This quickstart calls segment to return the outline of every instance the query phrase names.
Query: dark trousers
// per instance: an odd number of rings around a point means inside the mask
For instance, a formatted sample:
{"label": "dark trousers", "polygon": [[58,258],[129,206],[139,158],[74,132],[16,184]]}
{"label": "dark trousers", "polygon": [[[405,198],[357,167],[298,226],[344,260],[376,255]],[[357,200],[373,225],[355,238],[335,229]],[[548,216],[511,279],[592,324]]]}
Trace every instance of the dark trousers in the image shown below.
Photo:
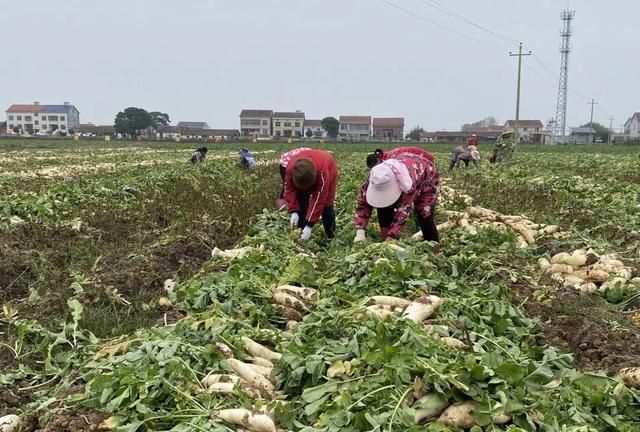
{"label": "dark trousers", "polygon": [[[415,212],[416,222],[423,234],[424,240],[429,241],[439,242],[439,235],[433,215],[436,207],[432,207],[431,214],[428,218],[424,218],[418,211]],[[390,228],[394,218],[394,213],[395,211],[393,207],[389,207],[377,209],[380,228]]]}
{"label": "dark trousers", "polygon": [[284,188],[286,169],[287,168],[282,165],[279,165],[279,170],[282,181],[282,185],[280,194],[279,198],[282,199],[284,199]]}
{"label": "dark trousers", "polygon": [[[324,207],[321,217],[322,223],[326,234],[328,238],[333,238],[336,227],[336,217],[335,210],[333,206]],[[298,225],[299,228],[304,228],[304,226],[310,224],[305,219],[308,210],[310,194],[298,193],[298,199],[300,206],[300,211],[299,213],[300,217]]]}

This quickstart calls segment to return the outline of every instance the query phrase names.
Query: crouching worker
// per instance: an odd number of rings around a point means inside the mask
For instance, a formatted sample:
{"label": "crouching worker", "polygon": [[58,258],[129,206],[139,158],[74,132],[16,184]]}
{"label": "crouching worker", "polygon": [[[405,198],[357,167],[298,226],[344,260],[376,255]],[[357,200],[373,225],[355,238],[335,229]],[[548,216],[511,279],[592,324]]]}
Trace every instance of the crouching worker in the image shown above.
{"label": "crouching worker", "polygon": [[254,168],[257,164],[255,159],[253,155],[248,149],[244,148],[239,151],[241,167],[242,166],[246,168]]}
{"label": "crouching worker", "polygon": [[[439,243],[439,235],[434,219],[435,206],[439,192],[439,175],[434,163],[425,157],[417,154],[405,153],[391,159],[387,160],[374,167],[371,171],[368,180],[363,184],[357,203],[355,222],[356,230],[355,242],[367,241],[365,231],[369,223],[373,208],[377,209],[378,218],[382,239],[398,238],[413,208],[415,209],[416,219],[425,240]],[[438,245],[435,251],[440,251]]]}
{"label": "crouching worker", "polygon": [[338,177],[338,171],[336,161],[330,153],[318,150],[303,150],[293,157],[288,163],[285,173],[284,194],[288,210],[291,216],[290,223],[293,228],[302,228],[300,240],[305,241],[310,239],[313,226],[321,219],[327,238],[333,238],[336,225],[336,219],[334,206]]}
{"label": "crouching worker", "polygon": [[190,157],[189,162],[192,164],[197,164],[203,162],[204,162],[208,150],[207,147],[201,147],[194,151]]}
{"label": "crouching worker", "polygon": [[478,162],[480,159],[480,154],[476,147],[471,145],[467,147],[463,146],[459,146],[455,148],[452,154],[449,168],[450,172],[454,167],[459,166],[461,162],[464,162],[467,168],[471,161],[477,169],[478,167]]}
{"label": "crouching worker", "polygon": [[279,161],[279,171],[282,181],[282,186],[280,194],[276,202],[276,206],[279,210],[283,210],[287,208],[286,201],[284,196],[285,186],[285,176],[287,167],[291,159],[301,152],[303,151],[310,150],[309,148],[303,147],[302,148],[298,148],[282,154]]}
{"label": "crouching worker", "polygon": [[368,155],[366,161],[368,168],[370,169],[386,160],[394,158],[399,155],[406,153],[415,154],[422,156],[435,163],[435,159],[432,154],[425,150],[417,147],[409,146],[403,146],[391,150],[385,153],[382,149],[376,149],[373,153]]}

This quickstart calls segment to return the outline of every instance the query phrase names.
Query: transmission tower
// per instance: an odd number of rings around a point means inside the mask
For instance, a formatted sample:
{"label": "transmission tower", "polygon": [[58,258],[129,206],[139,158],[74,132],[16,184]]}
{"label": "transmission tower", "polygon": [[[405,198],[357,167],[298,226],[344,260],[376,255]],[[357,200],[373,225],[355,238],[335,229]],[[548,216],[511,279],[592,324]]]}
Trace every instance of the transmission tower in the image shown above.
{"label": "transmission tower", "polygon": [[566,130],[567,105],[568,91],[568,78],[569,56],[571,49],[571,45],[570,41],[572,34],[572,29],[571,25],[575,15],[575,11],[571,10],[565,10],[561,13],[561,17],[563,24],[561,34],[562,41],[560,50],[561,54],[561,69],[559,83],[559,88],[557,101],[556,118],[556,127],[555,136],[565,136]]}

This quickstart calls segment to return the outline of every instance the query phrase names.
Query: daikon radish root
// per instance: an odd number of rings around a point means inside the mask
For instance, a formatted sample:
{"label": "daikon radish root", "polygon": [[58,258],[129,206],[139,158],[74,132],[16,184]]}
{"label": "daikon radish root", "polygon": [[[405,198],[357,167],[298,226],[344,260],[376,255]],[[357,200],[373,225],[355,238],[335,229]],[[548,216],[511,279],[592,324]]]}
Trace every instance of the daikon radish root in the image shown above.
{"label": "daikon radish root", "polygon": [[561,284],[565,282],[565,274],[563,273],[553,273],[551,276],[551,280],[552,280]]}
{"label": "daikon radish root", "polygon": [[288,294],[284,292],[275,292],[273,295],[273,300],[278,304],[291,308],[300,312],[304,312],[306,313],[311,312],[307,306],[303,301],[292,295]]}
{"label": "daikon radish root", "polygon": [[16,415],[7,415],[0,418],[0,432],[18,432],[20,425],[20,418]]}
{"label": "daikon radish root", "polygon": [[629,281],[631,283],[629,284],[640,286],[640,277],[635,277],[637,278],[634,278]]}
{"label": "daikon radish root", "polygon": [[521,248],[525,248],[529,246],[529,244],[525,238],[521,235],[517,235],[516,241],[517,243],[518,248],[523,249]]}
{"label": "daikon radish root", "polygon": [[392,243],[387,243],[389,248],[394,251],[397,252],[406,252],[406,249],[396,244]]}
{"label": "daikon radish root", "polygon": [[605,259],[601,258],[599,262],[603,264],[617,269],[621,269],[624,268],[624,263],[619,260],[615,259]]}
{"label": "daikon radish root", "polygon": [[467,344],[460,340],[452,337],[442,337],[441,340],[448,346],[455,349],[468,349],[469,347]]}
{"label": "daikon radish root", "polygon": [[469,402],[459,403],[449,406],[438,419],[448,426],[453,426],[461,428],[470,428],[475,425],[474,412],[477,406],[477,403],[473,401],[467,401]]}
{"label": "daikon radish root", "polygon": [[370,299],[377,305],[386,305],[391,306],[394,308],[398,307],[405,308],[412,302],[403,298],[388,296],[374,296]]}
{"label": "daikon radish root", "polygon": [[392,315],[394,313],[390,310],[385,309],[381,306],[377,305],[371,305],[373,306],[368,306],[365,311],[365,313],[369,316],[376,317],[382,320],[383,320]]}
{"label": "daikon radish root", "polygon": [[[437,226],[438,231],[442,232],[450,230],[458,226],[458,223],[455,221],[448,221],[442,223],[438,225]],[[420,239],[424,239],[421,231],[420,234]],[[418,232],[414,237],[418,235]]]}
{"label": "daikon radish root", "polygon": [[590,266],[587,270],[600,270],[609,273],[616,273],[619,269],[610,265],[599,262]]}
{"label": "daikon radish root", "polygon": [[582,279],[584,279],[593,282],[603,282],[607,281],[609,277],[609,273],[605,271],[599,270],[587,270],[586,273],[587,277]]}
{"label": "daikon radish root", "polygon": [[[412,239],[416,241],[420,241],[424,239],[423,233],[420,231],[412,235]],[[438,226],[438,231],[444,231],[440,229],[440,226]],[[376,262],[376,266],[378,264],[377,260]]]}
{"label": "daikon radish root", "polygon": [[266,347],[258,343],[247,337],[242,337],[243,344],[246,351],[248,352],[253,356],[260,357],[267,360],[279,360],[282,356],[282,354],[272,351]]}
{"label": "daikon radish root", "polygon": [[568,284],[577,286],[581,285],[585,283],[584,279],[572,274],[564,274],[563,277],[565,283]]}
{"label": "daikon radish root", "polygon": [[216,394],[225,394],[225,395],[233,393],[236,383],[230,382],[217,382],[219,383],[214,383],[206,387],[206,392]]}
{"label": "daikon radish root", "polygon": [[579,285],[578,288],[579,290],[584,293],[593,293],[597,291],[598,287],[593,282],[590,282]]}
{"label": "daikon radish root", "polygon": [[292,331],[296,329],[299,325],[299,322],[293,320],[289,320],[286,325],[286,329],[290,331]]}
{"label": "daikon radish root", "polygon": [[547,269],[551,267],[551,265],[550,261],[545,258],[540,258],[538,261],[538,265],[540,269],[542,272],[546,272]]}
{"label": "daikon radish root", "polygon": [[431,295],[427,296],[421,297],[413,301],[404,311],[403,316],[404,317],[418,323],[420,323],[430,317],[444,302],[443,298]]}
{"label": "daikon radish root", "polygon": [[213,250],[211,256],[213,258],[234,259],[242,257],[253,250],[253,247],[246,246],[246,247],[235,249],[226,250],[222,250],[216,247]]}
{"label": "daikon radish root", "polygon": [[413,404],[412,408],[416,410],[414,418],[415,419],[415,423],[419,425],[430,421],[440,416],[449,404],[447,399],[439,394],[435,393],[430,393],[421,398]]}
{"label": "daikon radish root", "polygon": [[216,342],[215,344],[214,342],[214,348],[215,352],[219,354],[223,357],[228,359],[229,358],[233,358],[234,354],[231,348],[225,344],[220,342]]}
{"label": "daikon radish root", "polygon": [[308,303],[314,303],[318,301],[319,297],[319,292],[316,290],[311,288],[301,287],[289,285],[281,285],[277,287],[276,286],[275,291],[285,292],[286,293],[295,296]]}
{"label": "daikon radish root", "polygon": [[274,367],[274,365],[271,361],[261,357],[254,357],[250,359],[251,363],[260,366],[272,368]]}
{"label": "daikon radish root", "polygon": [[303,317],[301,313],[295,309],[285,306],[278,304],[272,304],[272,307],[281,313],[283,317],[290,321],[302,321]]}
{"label": "daikon radish root", "polygon": [[233,425],[241,426],[252,432],[277,432],[275,424],[273,420],[269,415],[259,412],[253,412],[246,409],[225,409],[213,414],[215,417]]}
{"label": "daikon radish root", "polygon": [[547,273],[573,273],[574,271],[573,267],[570,266],[565,264],[553,264],[544,272]]}
{"label": "daikon radish root", "polygon": [[553,234],[561,230],[560,229],[557,225],[550,225],[543,228],[538,231],[540,235],[546,235]]}
{"label": "daikon radish root", "polygon": [[619,375],[623,380],[626,385],[630,387],[640,389],[640,367],[635,367],[633,368],[625,368],[620,370]]}
{"label": "daikon radish root", "polygon": [[627,268],[621,268],[616,274],[616,276],[623,278],[628,281],[632,279],[633,273],[631,269]]}
{"label": "daikon radish root", "polygon": [[510,226],[527,241],[528,244],[534,244],[535,242],[535,231],[533,231],[521,223],[517,223],[515,224],[511,224]]}
{"label": "daikon radish root", "polygon": [[493,424],[500,425],[508,423],[512,420],[512,417],[505,413],[500,413],[497,417],[493,419]]}
{"label": "daikon radish root", "polygon": [[484,217],[493,219],[497,218],[500,214],[492,210],[491,210],[481,207],[477,206],[479,207],[470,207],[466,209],[466,213],[475,218],[482,218]]}
{"label": "daikon radish root", "polygon": [[161,297],[158,301],[158,305],[163,308],[169,308],[173,307],[173,304],[170,299],[169,299],[165,297]]}
{"label": "daikon radish root", "polygon": [[201,380],[201,385],[206,388],[214,384],[221,383],[229,383],[233,384],[237,383],[240,379],[238,376],[229,374],[209,374]]}
{"label": "daikon radish root", "polygon": [[564,259],[562,263],[563,264],[569,265],[575,268],[577,267],[581,267],[585,265],[586,265],[587,259],[586,253],[585,255],[572,255]]}
{"label": "daikon radish root", "polygon": [[259,390],[262,393],[273,394],[275,391],[275,387],[268,378],[254,369],[254,368],[258,366],[247,364],[236,359],[227,359],[227,362],[232,369],[244,380],[252,386]]}
{"label": "daikon radish root", "polygon": [[571,255],[565,252],[561,252],[553,256],[550,260],[551,264],[563,264],[565,260],[566,259],[570,257]]}
{"label": "daikon radish root", "polygon": [[259,365],[252,363],[245,363],[250,367],[257,373],[265,377],[266,378],[274,385],[278,383],[272,375],[273,369],[275,368],[271,367],[268,367]]}

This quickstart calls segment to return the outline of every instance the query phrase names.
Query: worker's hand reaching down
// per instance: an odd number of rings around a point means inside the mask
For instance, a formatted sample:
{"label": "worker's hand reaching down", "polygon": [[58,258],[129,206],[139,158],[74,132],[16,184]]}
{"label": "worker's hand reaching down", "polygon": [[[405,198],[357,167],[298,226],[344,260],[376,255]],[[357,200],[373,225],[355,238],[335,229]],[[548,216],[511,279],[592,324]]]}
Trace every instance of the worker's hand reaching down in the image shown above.
{"label": "worker's hand reaching down", "polygon": [[312,227],[307,225],[307,227],[306,225],[302,231],[302,233],[300,239],[302,241],[307,241],[311,238],[312,232]]}
{"label": "worker's hand reaching down", "polygon": [[357,229],[356,232],[356,237],[355,235],[354,241],[355,243],[364,242],[366,241],[366,231],[363,229]]}
{"label": "worker's hand reaching down", "polygon": [[298,226],[299,220],[299,216],[297,212],[292,212],[294,213],[291,213],[290,221],[290,225],[292,228],[296,228]]}

